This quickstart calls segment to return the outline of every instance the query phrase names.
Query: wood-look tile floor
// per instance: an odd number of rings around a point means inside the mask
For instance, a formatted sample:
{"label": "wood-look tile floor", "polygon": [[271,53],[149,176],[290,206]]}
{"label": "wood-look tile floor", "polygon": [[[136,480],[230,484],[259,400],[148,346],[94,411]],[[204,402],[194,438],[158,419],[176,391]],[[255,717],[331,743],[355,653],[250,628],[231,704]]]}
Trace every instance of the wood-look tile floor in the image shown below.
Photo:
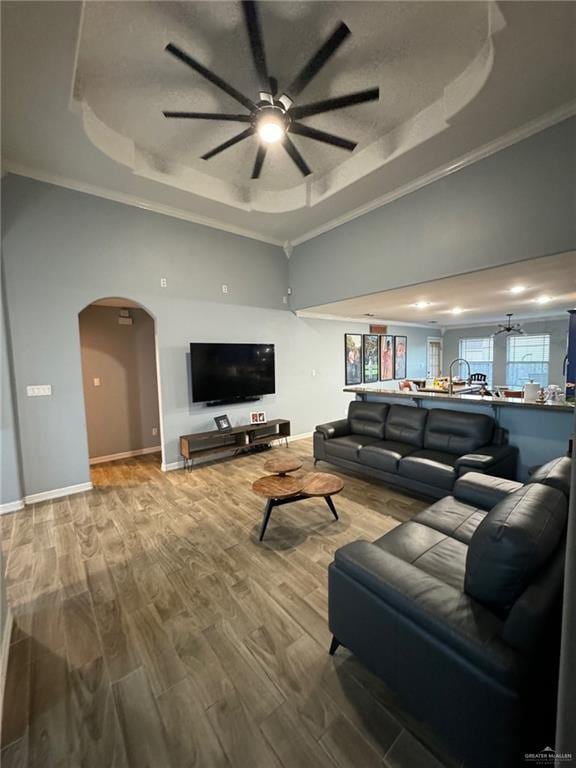
{"label": "wood-look tile floor", "polygon": [[[100,465],[93,469],[94,491],[40,504],[0,519],[10,602],[15,618],[8,668],[2,734],[2,767],[187,768],[436,768],[450,762],[427,733],[403,714],[384,685],[342,647],[333,658],[326,653],[331,639],[327,624],[327,569],[336,548],[357,538],[375,539],[426,505],[390,489],[344,474],[345,490],[335,499],[341,520],[335,521],[321,498],[274,509],[264,543],[257,542],[264,501],[251,492],[251,481],[263,474],[263,463],[281,448],[183,471],[162,473],[157,455]],[[311,440],[293,442],[289,450],[304,460],[303,472],[312,469]]]}

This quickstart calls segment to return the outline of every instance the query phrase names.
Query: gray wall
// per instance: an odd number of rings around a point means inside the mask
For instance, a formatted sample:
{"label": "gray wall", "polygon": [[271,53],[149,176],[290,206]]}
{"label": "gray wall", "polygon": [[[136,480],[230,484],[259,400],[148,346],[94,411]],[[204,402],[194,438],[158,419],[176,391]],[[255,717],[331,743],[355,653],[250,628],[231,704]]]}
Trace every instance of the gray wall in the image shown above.
{"label": "gray wall", "polygon": [[[522,322],[521,325],[528,334],[550,334],[550,371],[549,382],[553,384],[564,385],[564,379],[562,371],[566,350],[568,326],[568,314],[565,320],[556,319]],[[443,364],[444,374],[447,375],[450,362],[459,356],[459,338],[474,338],[490,336],[498,330],[497,324],[492,326],[475,326],[452,329],[445,331],[443,345]],[[497,385],[506,384],[506,333],[494,337],[493,383]]]}
{"label": "gray wall", "polygon": [[0,445],[0,505],[9,504],[22,499],[22,488],[19,458],[18,433],[14,403],[13,383],[11,373],[11,359],[10,336],[8,330],[7,302],[5,294],[6,284],[4,277],[4,265],[3,258],[0,267],[0,356],[0,414],[1,422]]}
{"label": "gray wall", "polygon": [[[287,260],[281,249],[89,196],[9,175],[4,181],[4,246],[14,349],[18,413],[20,421],[26,495],[88,482],[89,475],[81,365],[78,312],[98,298],[119,295],[139,303],[155,317],[159,349],[162,426],[167,464],[178,460],[178,435],[192,431],[213,428],[213,410],[191,404],[187,348],[191,340],[269,341],[277,344],[277,395],[265,398],[259,406],[271,416],[290,417],[294,433],[309,432],[315,423],[343,416],[350,396],[343,394],[343,332],[367,332],[367,325],[299,319],[287,310],[282,300],[287,288]],[[28,384],[52,384],[52,397],[27,398],[24,390]],[[245,419],[250,407],[236,406],[227,409],[234,424]],[[168,277],[168,288],[160,289],[160,276]],[[227,297],[220,292],[224,281],[230,286]]]}
{"label": "gray wall", "polygon": [[[215,315],[233,304],[256,305],[279,311],[286,307],[282,300],[287,288],[287,259],[280,248],[72,191],[9,175],[3,180],[3,244],[13,346],[17,402],[26,495],[89,481],[80,353],[78,312],[101,297],[120,296],[133,299],[155,315],[164,365],[170,366],[174,356],[182,357],[182,349],[170,337],[172,318],[177,316],[181,335],[203,334],[212,321],[201,315],[193,327],[187,309],[200,301],[209,301]],[[178,395],[177,373],[169,367],[162,372],[165,385],[164,410],[169,411]],[[53,396],[28,398],[24,389],[30,384],[52,384]],[[175,437],[169,435],[170,457],[175,459]],[[243,322],[240,316],[228,319],[230,327]],[[167,277],[168,288],[160,288],[160,277]],[[222,294],[221,283],[229,285],[229,294]],[[195,427],[188,418],[187,429]]]}
{"label": "gray wall", "polygon": [[296,247],[290,261],[291,304],[298,309],[465,272],[570,250],[576,248],[576,141],[576,118],[572,118],[484,159],[402,198]]}
{"label": "gray wall", "polygon": [[[99,297],[120,296],[137,302],[155,317],[159,352],[162,427],[166,464],[178,461],[178,435],[213,427],[214,410],[191,404],[188,351],[190,341],[259,341],[277,344],[277,394],[264,398],[258,406],[271,417],[290,417],[294,434],[311,431],[316,423],[344,416],[350,396],[343,393],[344,332],[368,332],[368,325],[298,318],[286,309],[287,261],[281,249],[71,191],[9,175],[5,180],[4,245],[14,347],[18,413],[20,421],[26,495],[89,481],[89,475],[81,365],[78,313]],[[407,329],[409,374],[420,375],[425,364],[416,359],[428,329]],[[29,398],[24,395],[27,384],[53,384],[53,397]],[[253,406],[226,406],[233,424],[245,420]],[[167,276],[168,288],[160,288],[160,276]],[[221,283],[229,284],[230,294],[221,294]]]}
{"label": "gray wall", "polygon": [[[138,450],[160,445],[158,391],[156,367],[154,319],[141,309],[129,309],[133,325],[118,324],[119,308],[91,305],[81,312],[79,318],[84,394],[90,458]],[[94,378],[100,379],[100,385],[95,387]]]}

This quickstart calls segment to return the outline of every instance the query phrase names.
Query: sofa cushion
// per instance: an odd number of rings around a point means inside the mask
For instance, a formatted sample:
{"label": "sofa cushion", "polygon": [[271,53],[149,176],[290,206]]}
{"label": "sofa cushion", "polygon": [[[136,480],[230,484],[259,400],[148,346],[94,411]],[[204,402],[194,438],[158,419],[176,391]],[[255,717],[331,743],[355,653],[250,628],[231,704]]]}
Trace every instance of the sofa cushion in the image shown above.
{"label": "sofa cushion", "polygon": [[359,461],[368,466],[388,472],[397,472],[399,462],[401,458],[415,451],[415,447],[407,444],[391,441],[379,441],[363,447],[359,450]]}
{"label": "sofa cushion", "polygon": [[508,496],[523,487],[522,483],[498,477],[475,472],[467,472],[456,480],[454,488],[454,496],[457,500],[469,505],[486,510],[491,509]]}
{"label": "sofa cushion", "polygon": [[426,525],[465,544],[469,544],[473,534],[486,515],[486,511],[462,502],[451,496],[447,496],[415,515],[412,521]]}
{"label": "sofa cushion", "polygon": [[325,452],[327,457],[334,457],[344,459],[351,461],[357,461],[359,449],[374,442],[378,442],[375,438],[367,437],[360,435],[348,435],[341,437],[328,440],[324,442]]}
{"label": "sofa cushion", "polygon": [[425,409],[402,405],[391,405],[386,421],[385,436],[387,441],[401,442],[419,448],[423,447],[424,429],[429,412]]}
{"label": "sofa cushion", "polygon": [[358,435],[363,435],[382,440],[385,434],[385,427],[386,417],[389,409],[389,405],[385,403],[350,402],[348,416],[351,432]]}
{"label": "sofa cushion", "polygon": [[398,469],[400,475],[416,480],[422,483],[449,490],[453,487],[457,475],[455,467],[457,456],[445,452],[430,450],[418,450],[399,461]]}
{"label": "sofa cushion", "polygon": [[541,483],[557,489],[564,493],[568,497],[570,490],[571,460],[569,457],[559,457],[543,465],[533,472],[528,482],[531,483]]}
{"label": "sofa cushion", "polygon": [[410,521],[395,528],[373,543],[381,549],[433,576],[463,591],[467,548],[465,544],[425,525],[420,524],[415,521]]}
{"label": "sofa cushion", "polygon": [[495,610],[506,611],[526,588],[537,571],[542,568],[558,546],[564,532],[567,516],[567,499],[560,491],[541,484],[529,484],[509,496],[490,510],[473,535],[469,545],[466,569],[465,590],[470,596]]}
{"label": "sofa cushion", "polygon": [[494,421],[492,417],[487,415],[440,409],[431,409],[426,425],[424,436],[424,448],[459,455],[469,453],[491,442],[494,431]]}

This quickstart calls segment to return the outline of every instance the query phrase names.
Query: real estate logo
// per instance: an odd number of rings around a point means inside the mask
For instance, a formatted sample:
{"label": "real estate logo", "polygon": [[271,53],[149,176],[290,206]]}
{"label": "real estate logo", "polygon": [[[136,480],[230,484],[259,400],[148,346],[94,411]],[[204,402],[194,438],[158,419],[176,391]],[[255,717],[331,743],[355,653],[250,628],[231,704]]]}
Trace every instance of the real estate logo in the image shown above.
{"label": "real estate logo", "polygon": [[562,753],[558,752],[548,745],[538,752],[536,753],[525,753],[524,758],[526,762],[535,765],[557,765],[561,763],[570,763],[573,761],[573,757],[572,753]]}

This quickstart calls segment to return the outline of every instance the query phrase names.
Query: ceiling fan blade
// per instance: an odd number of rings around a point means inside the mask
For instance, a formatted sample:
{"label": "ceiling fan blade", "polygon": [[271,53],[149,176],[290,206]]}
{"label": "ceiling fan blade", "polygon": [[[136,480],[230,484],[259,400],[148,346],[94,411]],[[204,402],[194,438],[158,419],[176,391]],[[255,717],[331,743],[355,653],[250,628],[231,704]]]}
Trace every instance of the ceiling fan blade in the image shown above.
{"label": "ceiling fan blade", "polygon": [[300,153],[288,136],[289,135],[284,135],[282,142],[283,146],[290,157],[301,172],[303,176],[309,176],[312,172]]}
{"label": "ceiling fan blade", "polygon": [[250,127],[223,143],[201,156],[201,159],[207,160],[248,137],[254,134],[254,129]]}
{"label": "ceiling fan blade", "polygon": [[267,151],[267,147],[263,144],[259,144],[251,177],[253,179],[258,179],[260,175],[263,164]]}
{"label": "ceiling fan blade", "polygon": [[365,102],[374,101],[379,99],[379,88],[373,88],[367,90],[300,106],[293,106],[290,110],[290,116],[297,119],[344,108]]}
{"label": "ceiling fan blade", "polygon": [[268,74],[263,40],[262,36],[257,3],[252,0],[243,0],[242,6],[255,68],[258,78],[259,86],[259,90],[264,93],[270,94],[271,90],[270,79]]}
{"label": "ceiling fan blade", "polygon": [[326,63],[335,53],[340,46],[350,34],[349,28],[342,21],[330,36],[310,59],[286,90],[287,95],[292,101],[296,98],[319,72]]}
{"label": "ceiling fan blade", "polygon": [[289,128],[290,132],[309,138],[331,145],[345,149],[349,151],[353,151],[357,145],[357,143],[349,140],[311,127],[300,123],[291,123]]}
{"label": "ceiling fan blade", "polygon": [[249,115],[243,115],[212,113],[191,112],[173,111],[163,111],[163,115],[167,118],[182,118],[189,119],[212,120],[216,120],[240,122],[252,122],[252,117]]}
{"label": "ceiling fan blade", "polygon": [[255,103],[241,93],[217,75],[205,67],[192,57],[170,42],[164,49],[172,55],[186,64],[199,74],[225,92],[252,112],[256,107]]}

